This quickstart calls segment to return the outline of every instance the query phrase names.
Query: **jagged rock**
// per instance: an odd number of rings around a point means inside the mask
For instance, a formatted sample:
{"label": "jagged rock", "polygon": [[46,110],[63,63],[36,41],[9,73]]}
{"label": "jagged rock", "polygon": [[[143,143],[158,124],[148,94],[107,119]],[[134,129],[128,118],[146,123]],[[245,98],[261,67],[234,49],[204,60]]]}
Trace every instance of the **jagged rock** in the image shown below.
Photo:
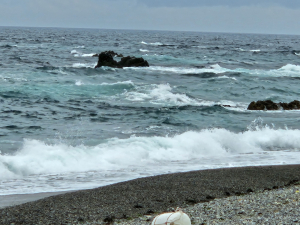
{"label": "jagged rock", "polygon": [[287,110],[295,110],[300,109],[300,102],[296,100],[293,101],[289,103],[274,103],[274,102],[270,100],[265,100],[267,101],[260,101],[254,102],[254,101],[250,103],[247,109],[250,110],[278,110],[282,109]]}
{"label": "jagged rock", "polygon": [[113,51],[105,51],[105,53],[109,54],[113,57],[123,57],[123,55],[121,54],[119,54]]}
{"label": "jagged rock", "polygon": [[296,100],[293,101],[289,103],[279,103],[282,108],[286,110],[295,110],[300,109],[300,102]]}
{"label": "jagged rock", "polygon": [[248,109],[249,110],[278,110],[279,108],[277,104],[270,100],[265,100],[267,101],[260,101],[254,102],[254,101],[249,104]]}
{"label": "jagged rock", "polygon": [[127,56],[128,57],[123,57],[119,63],[120,66],[123,67],[149,67],[149,65],[147,61],[142,58],[138,58]]}
{"label": "jagged rock", "polygon": [[97,68],[103,66],[114,67],[118,67],[118,63],[114,60],[112,54],[109,52],[101,52],[98,57],[98,62],[95,68]]}
{"label": "jagged rock", "polygon": [[[106,52],[101,52],[98,57],[98,62],[95,68],[101,67],[102,66],[106,66],[115,68],[132,67],[149,67],[149,65],[147,61],[142,58],[137,58],[129,56],[125,57],[124,58],[122,54],[118,54],[112,51],[104,51]],[[114,56],[121,57],[122,57],[120,61],[118,62],[113,58]]]}

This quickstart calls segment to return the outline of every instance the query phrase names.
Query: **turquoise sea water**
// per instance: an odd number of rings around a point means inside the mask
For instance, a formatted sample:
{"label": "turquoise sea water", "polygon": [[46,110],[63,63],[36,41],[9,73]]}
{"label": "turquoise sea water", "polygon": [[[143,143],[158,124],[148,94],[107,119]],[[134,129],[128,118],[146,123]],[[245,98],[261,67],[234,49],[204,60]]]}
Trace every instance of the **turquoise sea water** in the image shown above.
{"label": "turquoise sea water", "polygon": [[[239,166],[291,164],[300,163],[300,111],[248,111],[247,106],[252,101],[271,99],[276,102],[288,102],[299,99],[300,65],[300,36],[239,34],[117,30],[0,27],[0,102],[1,106],[0,143],[0,195],[83,189],[90,188],[138,177],[167,173],[202,169]],[[112,50],[121,54],[142,57],[149,62],[150,68],[133,68],[115,69],[107,67],[94,69],[98,58],[91,56],[106,50]]]}

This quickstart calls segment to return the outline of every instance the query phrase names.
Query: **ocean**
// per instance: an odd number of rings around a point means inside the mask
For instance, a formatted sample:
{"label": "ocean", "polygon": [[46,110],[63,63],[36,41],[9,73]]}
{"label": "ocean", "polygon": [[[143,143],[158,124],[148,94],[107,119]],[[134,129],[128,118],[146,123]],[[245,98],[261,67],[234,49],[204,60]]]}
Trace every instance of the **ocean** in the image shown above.
{"label": "ocean", "polygon": [[[0,27],[0,92],[1,116],[0,133],[0,195],[66,191],[93,188],[136,178],[169,173],[218,168],[267,165],[300,164],[300,111],[248,111],[247,106],[253,101],[270,99],[276,102],[289,102],[300,99],[300,36],[157,31],[81,29],[7,27]],[[142,57],[149,62],[150,67],[117,69],[108,67],[94,68],[98,59],[92,55],[111,49],[119,54]]]}

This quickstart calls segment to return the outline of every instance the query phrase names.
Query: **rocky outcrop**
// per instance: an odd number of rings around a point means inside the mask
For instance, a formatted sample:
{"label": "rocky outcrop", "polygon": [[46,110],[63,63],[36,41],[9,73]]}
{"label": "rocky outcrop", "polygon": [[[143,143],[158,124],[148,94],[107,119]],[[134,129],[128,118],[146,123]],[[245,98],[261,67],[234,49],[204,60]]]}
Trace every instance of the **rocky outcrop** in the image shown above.
{"label": "rocky outcrop", "polygon": [[[98,57],[98,62],[95,68],[106,66],[115,68],[132,67],[149,67],[149,65],[147,61],[142,58],[137,58],[129,56],[125,57],[124,58],[122,54],[118,54],[112,51],[107,51],[100,53]],[[120,61],[118,62],[115,60],[114,59],[115,55],[117,57],[122,57]]]}
{"label": "rocky outcrop", "polygon": [[107,53],[114,57],[123,57],[123,55],[121,54],[119,54],[113,51],[106,51],[106,53]]}
{"label": "rocky outcrop", "polygon": [[247,109],[250,110],[282,110],[280,109],[287,110],[299,110],[300,108],[300,102],[296,100],[293,101],[289,103],[274,103],[274,102],[270,100],[266,100],[264,101],[258,101],[256,102],[254,101],[250,103]]}

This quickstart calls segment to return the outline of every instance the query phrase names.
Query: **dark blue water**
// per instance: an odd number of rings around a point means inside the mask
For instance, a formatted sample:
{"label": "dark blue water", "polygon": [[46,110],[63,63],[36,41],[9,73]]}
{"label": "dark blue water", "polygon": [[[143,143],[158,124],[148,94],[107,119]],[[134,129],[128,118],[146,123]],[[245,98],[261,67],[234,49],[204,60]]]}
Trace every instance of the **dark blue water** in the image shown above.
{"label": "dark blue water", "polygon": [[[0,194],[26,193],[90,188],[127,179],[164,173],[211,168],[253,165],[288,164],[300,163],[299,111],[248,111],[247,106],[252,101],[269,99],[278,102],[288,102],[299,99],[300,65],[300,36],[208,33],[111,30],[43,28],[22,28],[0,27],[0,102],[1,106],[0,143]],[[150,63],[150,68],[132,68],[116,69],[107,67],[94,69],[98,59],[92,55],[111,49],[120,54],[144,58]]]}

